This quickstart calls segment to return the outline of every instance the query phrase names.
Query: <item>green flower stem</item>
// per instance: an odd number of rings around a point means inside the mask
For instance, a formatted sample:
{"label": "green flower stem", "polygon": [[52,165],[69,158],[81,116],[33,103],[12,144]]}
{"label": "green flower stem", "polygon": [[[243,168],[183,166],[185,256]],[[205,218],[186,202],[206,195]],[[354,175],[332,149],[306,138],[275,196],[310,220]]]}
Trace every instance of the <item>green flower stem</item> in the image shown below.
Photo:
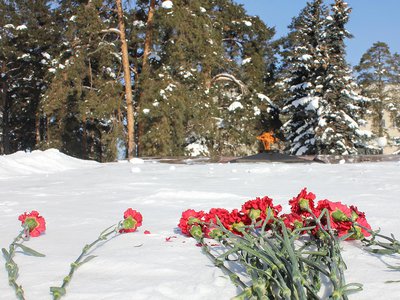
{"label": "green flower stem", "polygon": [[[325,208],[321,213],[320,217],[316,219],[316,217],[310,209],[309,213],[314,217],[315,221],[325,236],[324,240],[328,247],[328,251],[330,260],[326,262],[330,271],[330,275],[329,277],[333,285],[334,289],[332,295],[332,300],[341,300],[339,299],[348,300],[347,293],[349,292],[346,288],[346,284],[345,280],[344,271],[347,268],[341,255],[340,245],[338,239],[335,235],[332,229],[330,220],[329,211]],[[325,229],[321,222],[322,216],[325,216],[327,224]]]}
{"label": "green flower stem", "polygon": [[[287,271],[283,262],[277,258],[274,251],[270,251],[269,247],[264,247],[269,250],[266,250],[253,240],[257,240],[257,233],[253,236],[243,231],[244,238],[238,237],[232,234],[233,233],[228,233],[230,240],[236,248],[240,249],[246,256],[250,255],[256,258],[265,263],[272,272],[270,275],[262,270],[258,269],[258,272],[261,272],[265,276],[275,281],[277,288],[281,291],[283,295],[283,299],[291,299],[290,296],[291,293],[285,281],[284,275]],[[242,255],[243,259],[241,261],[242,264],[246,266],[250,269],[255,269],[253,265],[247,264],[246,257]],[[251,232],[256,233],[255,228],[253,227]],[[275,274],[277,278],[273,277],[273,274]],[[266,243],[265,246],[269,246]]]}
{"label": "green flower stem", "polygon": [[10,245],[9,247],[9,251],[7,251],[4,247],[2,250],[3,256],[5,257],[6,261],[5,266],[8,273],[8,277],[9,285],[13,287],[18,300],[25,300],[24,293],[22,286],[17,283],[18,274],[18,270],[19,270],[18,266],[13,259],[17,247],[16,244],[22,239],[21,243],[25,240],[23,236],[27,233],[29,238],[29,230],[27,231],[25,227],[20,233],[13,241]]}
{"label": "green flower stem", "polygon": [[203,251],[206,255],[213,263],[215,265],[221,269],[224,273],[228,275],[233,282],[234,284],[239,286],[244,290],[248,288],[248,286],[242,282],[238,276],[233,272],[227,268],[221,260],[216,258],[210,251],[209,248],[203,240],[201,240],[202,248]]}
{"label": "green flower stem", "polygon": [[[400,254],[400,241],[395,238],[393,234],[391,237],[386,236],[379,233],[379,231],[374,231],[369,229],[364,226],[357,223],[354,223],[354,225],[358,226],[365,230],[369,233],[371,234],[371,238],[365,238],[365,237],[361,240],[367,247],[371,246],[375,246],[383,248],[384,249],[371,249],[370,251],[374,253],[381,254]],[[390,242],[383,242],[376,239],[377,237],[381,238],[388,241]]]}
{"label": "green flower stem", "polygon": [[53,300],[57,300],[66,294],[66,288],[70,282],[76,270],[84,263],[89,261],[96,256],[87,256],[88,252],[97,244],[102,241],[107,240],[110,235],[117,233],[120,228],[121,224],[113,225],[108,228],[101,233],[97,239],[90,244],[84,246],[81,253],[75,261],[71,265],[68,275],[64,277],[62,285],[59,287],[50,287],[50,291],[53,296]]}
{"label": "green flower stem", "polygon": [[292,279],[296,287],[297,287],[295,295],[294,295],[296,299],[306,299],[306,297],[304,289],[302,283],[304,281],[301,274],[299,267],[299,264],[297,256],[295,254],[293,242],[290,241],[287,229],[283,221],[279,221],[284,239],[284,244],[287,251],[289,255],[290,260],[292,269],[290,273],[292,275]]}

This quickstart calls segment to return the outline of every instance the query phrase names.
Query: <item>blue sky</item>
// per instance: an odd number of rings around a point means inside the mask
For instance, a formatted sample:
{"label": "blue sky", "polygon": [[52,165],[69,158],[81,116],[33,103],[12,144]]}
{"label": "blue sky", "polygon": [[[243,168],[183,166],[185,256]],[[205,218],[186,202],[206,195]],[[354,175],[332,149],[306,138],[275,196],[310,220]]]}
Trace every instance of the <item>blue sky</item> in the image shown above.
{"label": "blue sky", "polygon": [[[347,29],[354,35],[353,39],[347,41],[347,56],[348,62],[354,65],[358,63],[362,55],[374,42],[379,41],[386,42],[389,46],[392,52],[396,52],[400,53],[400,0],[347,0],[349,4],[353,9]],[[276,37],[279,37],[287,33],[287,27],[290,23],[293,17],[297,15],[301,9],[305,6],[306,0],[234,0],[238,3],[244,4],[244,6],[250,15],[257,15],[261,17],[269,27],[275,27],[277,32]]]}

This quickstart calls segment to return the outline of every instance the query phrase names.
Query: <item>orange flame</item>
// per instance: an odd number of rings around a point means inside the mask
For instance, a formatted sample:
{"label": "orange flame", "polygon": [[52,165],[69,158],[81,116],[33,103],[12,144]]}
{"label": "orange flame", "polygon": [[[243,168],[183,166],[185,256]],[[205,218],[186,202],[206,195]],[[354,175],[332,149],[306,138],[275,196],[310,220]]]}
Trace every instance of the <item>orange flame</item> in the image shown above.
{"label": "orange flame", "polygon": [[274,136],[272,131],[268,131],[270,132],[264,132],[262,135],[258,136],[257,135],[257,140],[260,140],[262,143],[263,141],[264,149],[267,151],[271,149],[271,145],[277,142],[277,140]]}

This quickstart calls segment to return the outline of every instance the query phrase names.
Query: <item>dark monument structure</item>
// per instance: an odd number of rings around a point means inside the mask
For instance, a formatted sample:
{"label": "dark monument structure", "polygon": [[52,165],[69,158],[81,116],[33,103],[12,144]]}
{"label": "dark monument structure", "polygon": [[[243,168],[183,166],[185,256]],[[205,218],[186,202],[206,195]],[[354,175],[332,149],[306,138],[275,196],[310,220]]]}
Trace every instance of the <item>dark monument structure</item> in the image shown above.
{"label": "dark monument structure", "polygon": [[275,134],[272,131],[266,132],[256,138],[261,141],[264,146],[264,150],[257,154],[249,156],[239,158],[235,160],[231,161],[232,162],[240,163],[243,162],[271,162],[294,163],[308,163],[311,161],[297,157],[299,156],[290,155],[282,153],[278,150],[271,150],[271,145],[277,143],[278,139],[273,135]]}

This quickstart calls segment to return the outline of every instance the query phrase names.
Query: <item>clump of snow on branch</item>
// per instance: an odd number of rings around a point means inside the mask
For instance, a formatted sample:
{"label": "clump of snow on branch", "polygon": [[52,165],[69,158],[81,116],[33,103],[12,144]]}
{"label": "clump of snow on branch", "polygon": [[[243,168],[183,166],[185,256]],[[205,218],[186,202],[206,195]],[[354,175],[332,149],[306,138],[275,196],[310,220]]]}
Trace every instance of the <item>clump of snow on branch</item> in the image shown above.
{"label": "clump of snow on branch", "polygon": [[167,1],[163,1],[161,6],[163,7],[161,8],[168,9],[172,9],[173,7],[173,2],[168,0]]}

